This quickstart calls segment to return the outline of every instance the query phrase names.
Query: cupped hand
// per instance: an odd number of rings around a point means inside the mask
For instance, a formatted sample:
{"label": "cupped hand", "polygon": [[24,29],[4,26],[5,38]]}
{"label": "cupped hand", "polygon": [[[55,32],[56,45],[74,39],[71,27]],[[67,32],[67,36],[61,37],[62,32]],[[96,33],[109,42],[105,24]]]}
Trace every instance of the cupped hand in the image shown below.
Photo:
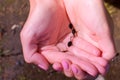
{"label": "cupped hand", "polygon": [[[95,61],[95,63],[88,62],[89,59],[87,59],[88,57],[83,56],[78,54],[79,55],[75,55],[78,53],[78,52],[74,54],[73,53],[71,52],[75,50],[69,51],[69,48],[68,50],[69,55],[67,54],[58,54],[60,53],[64,53],[57,51],[58,55],[56,54],[53,55],[53,56],[57,58],[55,58],[50,57],[50,60],[48,54],[41,54],[41,49],[43,46],[50,45],[55,45],[62,41],[62,40],[66,39],[67,42],[63,43],[66,45],[68,41],[69,41],[71,36],[69,36],[69,39],[64,37],[71,31],[68,28],[69,22],[68,17],[66,14],[64,6],[62,1],[58,1],[54,0],[51,1],[47,0],[43,0],[41,3],[40,0],[30,0],[31,2],[31,7],[28,19],[27,20],[21,33],[21,38],[23,49],[24,55],[26,62],[31,63],[33,63],[37,65],[46,70],[47,70],[49,65],[48,62],[48,61],[52,63],[56,63],[58,61],[56,60],[59,55],[60,57],[61,55],[60,59],[61,57],[60,63],[64,63],[67,62],[72,65],[74,66],[78,66],[75,68],[79,68],[79,70],[77,70],[82,72],[80,73],[84,73],[84,71],[92,75],[96,75],[98,72],[100,68],[98,65],[102,67],[101,68],[104,66],[99,63],[98,61],[97,65]],[[86,44],[87,48],[87,51],[84,47],[86,46],[78,46],[74,48],[78,49],[76,48],[82,48],[81,52],[83,50],[91,54],[96,55],[98,56],[99,52],[100,53],[98,49],[95,46],[91,47],[89,47],[93,45],[89,44],[91,45]],[[83,59],[81,59],[80,59],[83,64],[82,69],[78,58],[75,57],[78,56],[80,57]],[[86,67],[83,66],[88,65],[92,66],[90,68]],[[83,40],[86,40],[87,38],[83,38],[85,37],[83,36],[82,35]],[[92,43],[90,40],[87,41],[94,44],[95,42],[93,41]],[[66,72],[72,74],[72,72],[67,72],[65,68],[64,70]],[[60,50],[65,48],[61,47],[63,48],[59,48]],[[81,77],[79,76],[81,75],[77,76],[77,77]],[[90,58],[92,58],[92,55],[91,56]],[[80,30],[78,29],[77,29],[75,30]],[[84,31],[84,29],[81,30]],[[70,55],[71,53],[72,55],[72,56]],[[53,61],[53,62],[51,61],[52,59]],[[64,69],[64,64],[63,67]],[[80,35],[80,33],[78,34]],[[86,43],[85,41],[84,43]],[[75,45],[74,43],[73,45]],[[65,57],[66,55],[66,59]],[[74,75],[76,76],[76,74]],[[89,39],[89,36],[88,38]],[[66,51],[66,48],[65,49]],[[53,51],[54,53],[54,50]],[[73,56],[74,55],[74,58]],[[83,58],[81,57],[82,56]],[[104,70],[103,71],[104,73]]]}
{"label": "cupped hand", "polygon": [[[50,44],[55,44],[63,37],[68,33],[70,32],[70,30],[65,28],[68,27],[69,21],[66,14],[65,9],[61,1],[51,0],[30,0],[30,12],[27,20],[21,32],[21,39],[23,50],[25,61],[29,63],[33,63],[39,66],[45,70],[47,70],[49,65],[47,60],[45,59],[43,55],[41,55],[40,50],[41,47]],[[62,33],[60,32],[63,31]]]}
{"label": "cupped hand", "polygon": [[[70,34],[68,35],[63,39],[64,40],[56,44],[52,45],[50,45],[42,47],[41,52],[52,65],[53,63],[53,68],[58,71],[61,70],[63,71],[66,76],[71,77],[74,75],[77,79],[83,79],[88,77],[88,75],[94,76],[94,77],[99,74],[100,74],[104,75],[106,70],[105,69],[106,64],[107,66],[107,61],[104,59],[100,57],[95,55],[95,53],[93,53],[89,52],[93,49],[94,49],[98,52],[96,47],[95,47],[88,42],[84,40],[81,39],[83,38],[75,37],[73,40],[73,45],[71,47],[67,47],[69,46],[67,45],[72,35]],[[74,43],[77,41],[78,43],[82,43],[83,45],[81,45]],[[88,49],[89,50],[83,49],[83,46],[84,44],[84,48],[86,46]]]}
{"label": "cupped hand", "polygon": [[[64,2],[68,16],[69,16],[70,20],[74,26],[78,34],[78,37],[82,37],[85,40],[89,42],[101,50],[101,54],[100,56],[109,61],[115,56],[115,49],[114,45],[112,32],[113,30],[113,25],[114,27],[112,20],[105,7],[104,4],[103,0],[90,0],[86,2],[86,0],[64,0]],[[74,43],[78,44],[77,41]]]}
{"label": "cupped hand", "polygon": [[[37,2],[40,0],[31,0],[30,6],[31,5],[29,16],[21,32],[21,39],[23,48],[24,58],[25,56],[25,61],[29,63],[33,63],[37,65],[45,70],[47,70],[49,65],[49,59],[47,62],[47,59],[41,53],[41,48],[44,46],[52,44],[55,45],[63,40],[70,31],[70,29],[68,27],[69,23],[68,16],[66,14],[64,6],[63,7],[62,2],[58,2],[54,0],[53,1],[45,0],[42,2]],[[92,46],[94,47],[88,47],[88,51],[91,51],[92,49],[98,52],[99,55],[99,51],[96,47]],[[95,72],[93,68],[92,71],[93,69],[93,73],[90,73],[96,75],[96,69],[93,65],[88,62],[87,63],[91,65],[93,66],[91,67],[95,68]],[[58,56],[61,55],[61,58],[66,59],[64,56],[64,55],[59,54]],[[71,36],[68,37],[70,38],[66,40],[67,42],[69,41]],[[70,72],[67,74],[71,74],[74,72]],[[86,65],[84,61],[81,61],[85,64],[83,65]],[[68,56],[71,61],[72,59]],[[77,61],[76,63],[78,63],[78,59]],[[94,54],[96,54],[95,51]],[[81,72],[83,72],[82,69]],[[60,48],[63,49],[65,48]],[[56,57],[55,59],[57,59]],[[75,60],[73,61],[75,62]],[[82,73],[81,74],[82,76]],[[80,78],[80,75],[79,76]]]}

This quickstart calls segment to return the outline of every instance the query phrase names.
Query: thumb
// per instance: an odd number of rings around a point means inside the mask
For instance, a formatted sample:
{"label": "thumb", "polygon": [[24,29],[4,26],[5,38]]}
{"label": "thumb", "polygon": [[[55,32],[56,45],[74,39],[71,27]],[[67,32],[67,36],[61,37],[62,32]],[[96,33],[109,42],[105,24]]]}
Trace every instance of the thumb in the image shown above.
{"label": "thumb", "polygon": [[30,50],[28,46],[28,48],[23,47],[25,48],[23,49],[25,61],[28,63],[35,63],[33,64],[37,65],[44,70],[47,70],[49,66],[49,64],[47,60],[46,60],[44,56],[39,53],[35,51],[34,53],[31,48]]}
{"label": "thumb", "polygon": [[49,66],[49,65],[48,61],[44,58],[44,56],[39,53],[34,53],[31,57],[30,59],[29,57],[30,62],[35,64],[39,66],[38,67],[42,68],[43,70],[47,70]]}
{"label": "thumb", "polygon": [[21,39],[23,51],[24,58],[27,63],[33,63],[37,65],[41,68],[45,70],[47,70],[49,66],[49,63],[48,62],[43,55],[40,55],[42,54],[37,51],[38,47],[37,44],[30,42],[32,41],[30,37],[27,37],[23,35],[21,35]]}

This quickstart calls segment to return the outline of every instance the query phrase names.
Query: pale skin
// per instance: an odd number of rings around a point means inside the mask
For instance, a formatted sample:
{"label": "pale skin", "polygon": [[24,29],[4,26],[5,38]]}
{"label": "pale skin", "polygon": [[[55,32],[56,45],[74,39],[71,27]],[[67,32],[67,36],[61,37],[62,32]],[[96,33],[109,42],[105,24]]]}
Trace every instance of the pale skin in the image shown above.
{"label": "pale skin", "polygon": [[[86,0],[30,0],[30,11],[29,16],[26,22],[22,31],[21,32],[21,41],[22,43],[25,60],[25,61],[29,63],[33,63],[45,70],[47,70],[49,66],[49,63],[53,64],[53,68],[56,70],[62,70],[66,76],[70,77],[74,76],[77,79],[82,79],[88,74],[94,76],[95,76],[100,73],[104,75],[106,71],[106,67],[109,61],[115,56],[115,52],[114,45],[112,40],[112,36],[110,32],[110,27],[113,26],[112,22],[109,16],[104,7],[103,2],[102,0],[90,0],[86,2]],[[78,36],[72,39],[73,43],[72,47],[67,47],[67,44],[71,37],[70,30],[68,26],[71,21],[77,32]],[[62,52],[63,50],[67,50],[67,52]]]}

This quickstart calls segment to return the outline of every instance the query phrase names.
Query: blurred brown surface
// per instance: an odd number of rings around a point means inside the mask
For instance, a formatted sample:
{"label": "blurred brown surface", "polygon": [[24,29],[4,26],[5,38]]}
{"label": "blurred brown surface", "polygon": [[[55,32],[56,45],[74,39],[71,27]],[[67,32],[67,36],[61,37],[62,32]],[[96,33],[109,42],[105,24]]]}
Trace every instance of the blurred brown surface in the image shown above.
{"label": "blurred brown surface", "polygon": [[[25,63],[23,59],[21,46],[19,36],[19,32],[20,32],[25,21],[28,15],[29,9],[29,1],[27,0],[0,0],[0,80],[76,80],[73,78],[67,78],[61,74],[59,73],[52,73],[52,69],[51,69],[48,71],[43,71],[37,67],[33,65],[27,64]],[[120,1],[119,0],[105,0],[109,3],[107,3],[107,7],[109,11],[110,12],[112,17],[115,24],[114,32],[114,36],[117,49],[117,52],[120,52],[120,15]],[[111,63],[111,67],[109,72],[106,76],[106,80],[120,80],[120,56],[119,56]]]}

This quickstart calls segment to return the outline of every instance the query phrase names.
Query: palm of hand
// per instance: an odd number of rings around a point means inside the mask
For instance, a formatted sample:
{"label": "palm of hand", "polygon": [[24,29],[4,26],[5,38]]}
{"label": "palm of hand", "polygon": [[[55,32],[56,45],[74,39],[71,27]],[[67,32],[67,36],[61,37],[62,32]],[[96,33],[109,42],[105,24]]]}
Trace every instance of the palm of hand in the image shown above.
{"label": "palm of hand", "polygon": [[[34,39],[30,41],[32,41],[40,43],[45,43],[43,44],[44,45],[40,44],[41,46],[49,44],[54,44],[69,32],[70,32],[68,28],[69,20],[68,22],[67,16],[64,9],[61,5],[56,5],[56,4],[54,5],[50,4],[53,6],[44,7],[44,10],[43,7],[39,7],[43,9],[41,9],[37,10],[39,9],[33,9],[35,10],[31,12],[34,12],[29,14],[33,14],[27,19],[32,18],[34,19],[31,22],[32,25],[24,27],[27,28],[29,28],[27,29],[22,28],[24,29],[22,30],[25,32],[26,32],[28,31],[24,31],[24,30],[29,30],[30,35],[31,35],[32,38],[32,36],[35,37],[30,39]],[[39,16],[36,14],[40,14]],[[31,30],[30,30],[29,29],[33,29]],[[45,4],[44,6],[46,6]],[[32,17],[33,16],[35,17]],[[27,23],[26,24],[27,26]]]}
{"label": "palm of hand", "polygon": [[[99,5],[99,4],[103,4],[103,1],[88,1],[87,3],[83,0],[79,1],[81,0],[72,1],[74,0],[63,0],[65,4],[66,10],[71,21],[74,25],[76,30],[78,31],[78,36],[83,38],[85,40],[91,43],[95,46],[99,48],[101,51],[102,52],[101,57],[102,57],[107,60],[110,61],[115,55],[115,50],[112,34],[111,35],[112,31],[111,28],[113,28],[113,26],[114,26],[111,18],[104,5]],[[98,4],[98,5],[97,7],[96,4]],[[80,8],[77,8],[78,7]]]}

